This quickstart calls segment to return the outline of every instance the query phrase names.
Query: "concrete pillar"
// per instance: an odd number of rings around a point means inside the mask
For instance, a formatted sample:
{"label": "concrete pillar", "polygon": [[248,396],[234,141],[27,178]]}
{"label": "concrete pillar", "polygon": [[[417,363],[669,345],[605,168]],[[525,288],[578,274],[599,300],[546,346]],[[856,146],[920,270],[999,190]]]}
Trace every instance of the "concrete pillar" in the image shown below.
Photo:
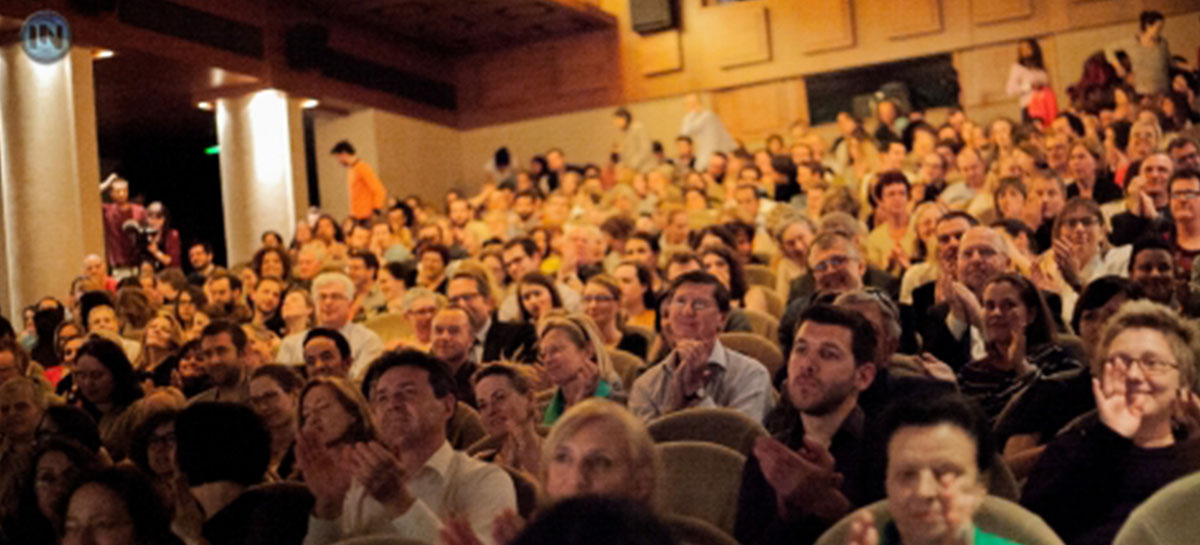
{"label": "concrete pillar", "polygon": [[234,98],[216,100],[216,113],[225,232],[229,265],[248,261],[260,246],[260,235],[268,229],[282,233],[285,240],[290,240],[297,218],[301,218],[307,203],[307,191],[304,156],[303,124],[300,101],[276,90],[265,90]]}
{"label": "concrete pillar", "polygon": [[82,258],[89,253],[104,254],[91,51],[75,48],[67,57],[49,66],[29,61],[18,43],[0,48],[0,230],[0,305],[19,330],[22,308],[47,295],[66,297],[71,280],[82,272]]}

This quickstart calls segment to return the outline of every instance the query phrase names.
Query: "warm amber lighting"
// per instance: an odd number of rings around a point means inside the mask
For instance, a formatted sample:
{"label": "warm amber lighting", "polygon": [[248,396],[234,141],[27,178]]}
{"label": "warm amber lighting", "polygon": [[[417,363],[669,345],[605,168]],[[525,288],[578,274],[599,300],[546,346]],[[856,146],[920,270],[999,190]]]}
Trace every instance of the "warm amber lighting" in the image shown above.
{"label": "warm amber lighting", "polygon": [[311,109],[317,107],[320,103],[318,99],[313,99],[309,99],[305,99],[301,104],[302,109]]}
{"label": "warm amber lighting", "polygon": [[111,50],[105,49],[97,49],[93,51],[93,60],[99,60],[111,58],[115,56],[115,52]]}
{"label": "warm amber lighting", "polygon": [[206,111],[213,111],[214,107],[213,103],[208,101],[201,101],[196,104],[197,108]]}

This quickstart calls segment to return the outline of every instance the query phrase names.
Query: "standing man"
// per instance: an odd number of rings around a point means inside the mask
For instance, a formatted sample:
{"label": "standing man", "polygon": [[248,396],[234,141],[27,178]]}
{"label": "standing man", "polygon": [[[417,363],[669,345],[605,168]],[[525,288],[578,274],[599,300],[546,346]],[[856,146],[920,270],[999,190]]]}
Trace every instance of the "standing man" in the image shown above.
{"label": "standing man", "polygon": [[337,143],[333,148],[331,152],[342,166],[348,168],[348,180],[350,211],[350,215],[357,220],[369,220],[373,212],[384,208],[386,194],[386,190],[380,180],[369,165],[356,156],[356,151],[350,142],[344,140]]}
{"label": "standing man", "polygon": [[691,138],[695,160],[695,168],[699,171],[704,171],[713,152],[730,152],[736,148],[736,144],[721,120],[714,112],[704,109],[698,94],[693,93],[687,95],[684,99],[684,105],[687,112],[683,119],[679,134]]}
{"label": "standing man", "polygon": [[[1105,56],[1116,72],[1117,76],[1130,82],[1139,95],[1152,95],[1167,92],[1169,85],[1170,51],[1166,39],[1161,36],[1165,21],[1164,15],[1156,11],[1143,11],[1140,16],[1140,29],[1138,34],[1109,45],[1105,50]],[[1128,58],[1129,66],[1128,70],[1117,57],[1117,51],[1123,51]]]}
{"label": "standing man", "polygon": [[124,227],[129,221],[139,226],[147,222],[147,214],[142,206],[129,202],[129,189],[128,182],[114,174],[109,177],[101,187],[101,191],[108,190],[111,202],[103,204],[104,237],[108,263],[112,269],[113,275],[119,279],[136,274],[140,252],[130,235],[126,233]]}

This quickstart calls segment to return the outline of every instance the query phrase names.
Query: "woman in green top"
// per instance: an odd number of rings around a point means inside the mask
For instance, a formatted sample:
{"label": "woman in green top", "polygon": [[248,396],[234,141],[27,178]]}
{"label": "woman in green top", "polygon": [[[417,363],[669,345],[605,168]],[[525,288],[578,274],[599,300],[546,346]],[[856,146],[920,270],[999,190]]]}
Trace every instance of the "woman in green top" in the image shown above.
{"label": "woman in green top", "polygon": [[542,318],[538,324],[539,361],[549,382],[555,387],[555,392],[544,414],[543,425],[553,425],[564,411],[579,402],[591,397],[609,398],[623,403],[624,397],[620,392],[622,387],[597,327],[591,318],[583,314],[558,315],[552,314]]}

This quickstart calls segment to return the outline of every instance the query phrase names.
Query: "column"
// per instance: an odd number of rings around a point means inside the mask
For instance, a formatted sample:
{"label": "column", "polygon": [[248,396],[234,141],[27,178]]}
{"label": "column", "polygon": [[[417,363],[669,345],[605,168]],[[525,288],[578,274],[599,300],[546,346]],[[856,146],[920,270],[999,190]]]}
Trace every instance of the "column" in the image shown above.
{"label": "column", "polygon": [[82,272],[82,258],[89,253],[104,254],[91,51],[75,48],[67,57],[49,66],[28,60],[19,43],[0,47],[0,230],[0,307],[19,330],[22,308],[49,294],[65,299],[71,280]]}
{"label": "column", "polygon": [[283,234],[285,240],[291,239],[296,219],[302,217],[307,201],[302,115],[299,101],[280,91],[269,89],[238,97],[216,100],[216,113],[225,232],[229,265],[249,261],[260,246],[260,236],[264,231],[275,230]]}

